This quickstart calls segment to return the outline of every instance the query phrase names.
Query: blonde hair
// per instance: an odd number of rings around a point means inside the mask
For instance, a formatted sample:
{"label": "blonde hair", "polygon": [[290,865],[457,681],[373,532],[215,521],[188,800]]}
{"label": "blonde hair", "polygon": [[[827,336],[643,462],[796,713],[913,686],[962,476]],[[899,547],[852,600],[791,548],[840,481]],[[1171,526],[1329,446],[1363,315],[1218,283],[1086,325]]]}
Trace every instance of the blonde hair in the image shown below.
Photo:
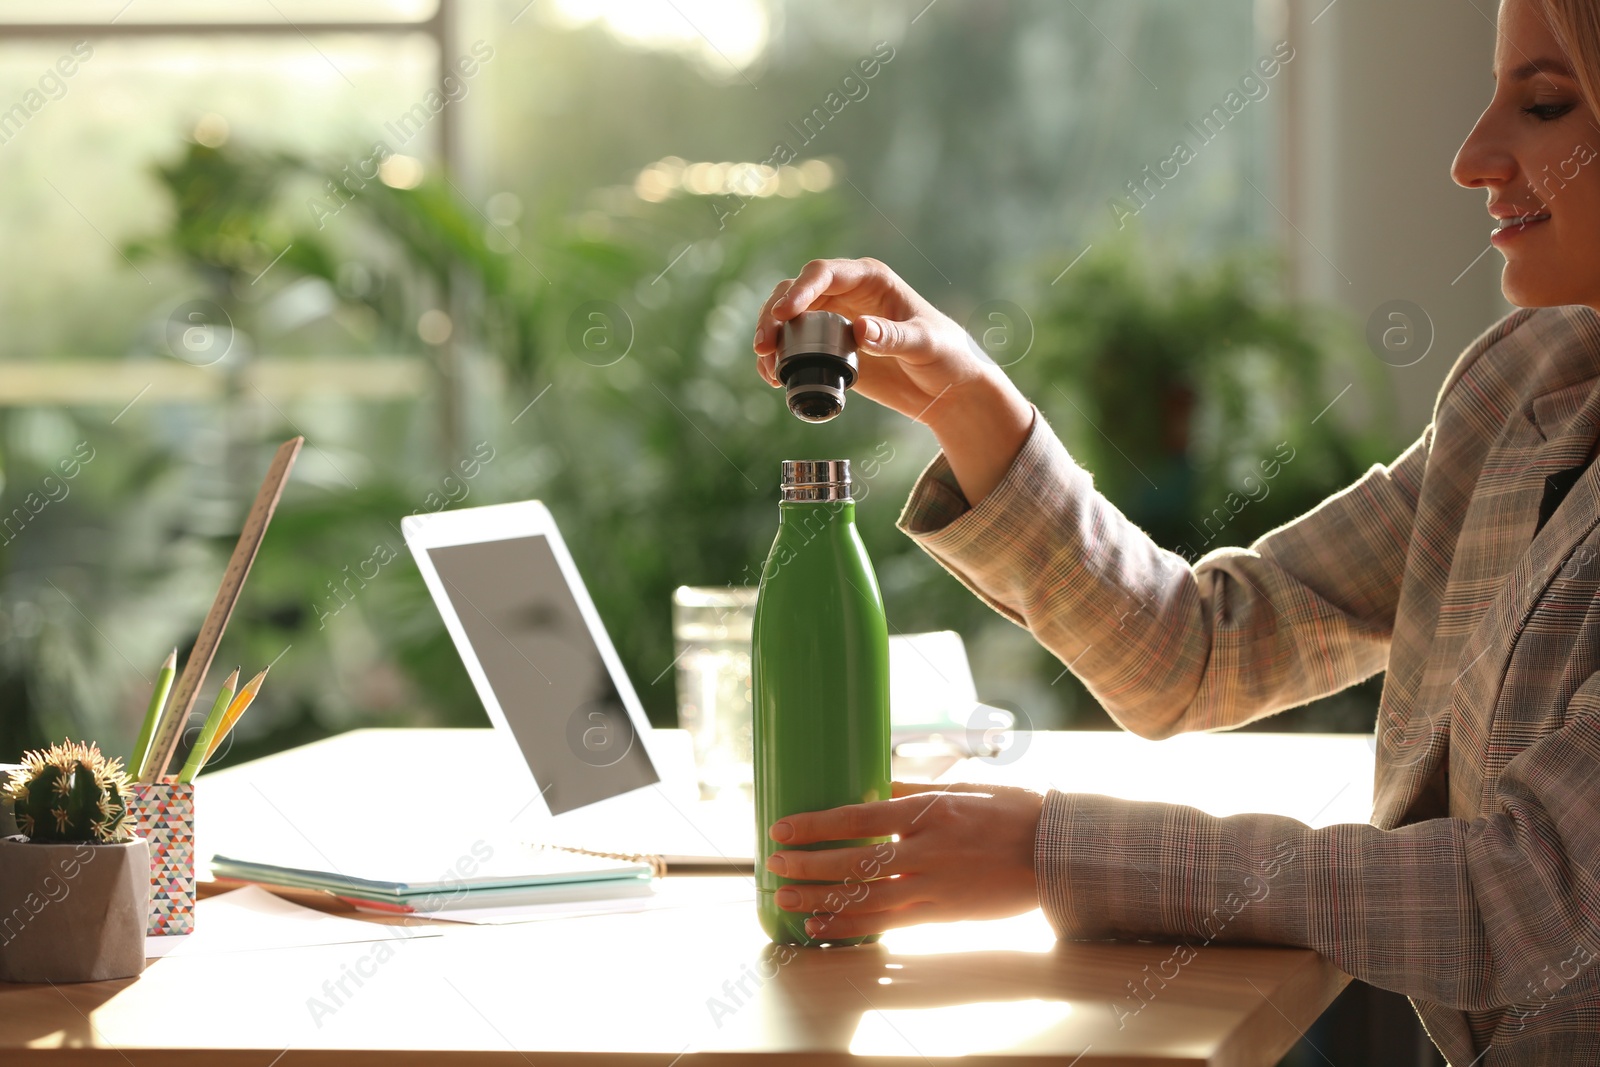
{"label": "blonde hair", "polygon": [[1600,0],[1544,0],[1545,15],[1552,33],[1572,64],[1582,94],[1592,113],[1600,118]]}

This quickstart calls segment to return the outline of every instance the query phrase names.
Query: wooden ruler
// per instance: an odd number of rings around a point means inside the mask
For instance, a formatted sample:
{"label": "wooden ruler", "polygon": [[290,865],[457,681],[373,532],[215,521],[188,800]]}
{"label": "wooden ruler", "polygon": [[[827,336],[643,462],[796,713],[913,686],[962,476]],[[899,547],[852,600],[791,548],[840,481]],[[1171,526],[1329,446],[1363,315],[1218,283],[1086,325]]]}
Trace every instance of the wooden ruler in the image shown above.
{"label": "wooden ruler", "polygon": [[204,621],[150,745],[150,756],[141,782],[156,782],[166,774],[217,649],[304,440],[303,436],[296,436],[279,447],[247,516],[241,534],[230,559],[215,599]]}

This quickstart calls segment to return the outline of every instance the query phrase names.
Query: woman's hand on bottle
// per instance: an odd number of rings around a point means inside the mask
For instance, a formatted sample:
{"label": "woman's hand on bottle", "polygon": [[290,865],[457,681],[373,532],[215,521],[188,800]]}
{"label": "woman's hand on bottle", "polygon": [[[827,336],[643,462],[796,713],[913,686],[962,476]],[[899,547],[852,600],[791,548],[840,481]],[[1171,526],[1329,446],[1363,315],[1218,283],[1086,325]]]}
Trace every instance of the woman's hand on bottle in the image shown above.
{"label": "woman's hand on bottle", "polygon": [[806,311],[832,311],[852,320],[859,364],[856,392],[932,428],[970,505],[976,506],[1001,479],[1025,441],[1032,424],[1032,406],[960,325],[929,303],[881,261],[866,259],[811,260],[796,277],[779,282],[761,310],[753,342],[759,374],[776,388],[776,344],[779,325]]}
{"label": "woman's hand on bottle", "polygon": [[780,851],[768,858],[767,869],[783,877],[823,884],[781,886],[775,899],[780,909],[812,914],[806,921],[807,934],[820,940],[854,938],[916,923],[1001,918],[1022,913],[1039,906],[1034,863],[1035,840],[1044,798],[1031,790],[1007,786],[894,783],[894,799],[786,816],[768,829],[773,840],[785,846],[898,835],[897,841],[812,851]]}

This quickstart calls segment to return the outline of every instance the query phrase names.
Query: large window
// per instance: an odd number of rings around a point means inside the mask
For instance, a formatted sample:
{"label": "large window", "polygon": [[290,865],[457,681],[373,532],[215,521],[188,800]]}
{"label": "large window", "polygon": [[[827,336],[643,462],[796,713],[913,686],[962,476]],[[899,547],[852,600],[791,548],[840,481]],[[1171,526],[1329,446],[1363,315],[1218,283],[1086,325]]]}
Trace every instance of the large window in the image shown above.
{"label": "large window", "polygon": [[[831,429],[790,421],[748,365],[748,327],[772,283],[816,255],[876,255],[959,319],[997,298],[1029,305],[1092,248],[1141,246],[1163,260],[1196,260],[1270,237],[1277,83],[1258,70],[1277,42],[1252,1],[1108,0],[864,4],[854,0],[238,0],[24,0],[0,11],[0,406],[5,514],[80,440],[98,451],[70,496],[0,545],[0,685],[24,711],[0,727],[0,755],[62,733],[131,739],[150,669],[198,623],[267,444],[300,431],[310,442],[222,655],[248,664],[283,657],[241,746],[246,754],[360,723],[475,721],[468,685],[401,551],[392,522],[414,510],[539,496],[553,505],[652,717],[672,717],[668,599],[673,585],[743,583],[765,553],[777,460],[820,448],[842,455],[893,455],[862,519],[900,631],[956,627],[969,636],[983,693],[1025,706],[1036,725],[1098,721],[1027,637],[983,609],[891,529],[899,499],[930,451],[924,437],[860,404]],[[581,351],[569,323],[600,308],[621,353]]]}

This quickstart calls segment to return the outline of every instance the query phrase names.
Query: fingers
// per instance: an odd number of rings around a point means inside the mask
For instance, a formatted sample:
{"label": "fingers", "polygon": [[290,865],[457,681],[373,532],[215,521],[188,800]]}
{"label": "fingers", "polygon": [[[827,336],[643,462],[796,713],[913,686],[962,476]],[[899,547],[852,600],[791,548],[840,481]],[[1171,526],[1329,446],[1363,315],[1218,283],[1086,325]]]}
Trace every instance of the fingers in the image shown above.
{"label": "fingers", "polygon": [[835,259],[831,260],[814,260],[806,264],[791,286],[773,308],[773,314],[779,320],[787,320],[809,309],[822,296],[836,296],[850,291],[870,280],[898,282],[898,278],[882,263],[869,259]]}
{"label": "fingers", "polygon": [[[770,311],[773,324],[791,319],[807,310],[835,310],[851,318],[876,308],[891,311],[903,319],[923,303],[889,267],[873,258],[814,260],[808,263],[772,304]],[[766,340],[770,343],[775,339],[769,330]]]}
{"label": "fingers", "polygon": [[795,278],[779,281],[760,312],[752,344],[759,374],[772,386],[780,385],[775,375],[777,340],[781,324],[808,310],[834,310],[853,318],[857,347],[871,355],[896,355],[932,351],[934,339],[926,315],[930,309],[888,266],[871,258],[814,260],[806,264]]}
{"label": "fingers", "polygon": [[811,912],[827,914],[880,912],[924,902],[925,880],[914,876],[830,885],[786,885],[777,890],[774,901],[783,910],[794,912]]}
{"label": "fingers", "polygon": [[893,798],[929,793],[946,793],[958,795],[970,795],[989,796],[1016,788],[1016,787],[968,782],[942,783],[934,782],[912,782],[892,781],[891,786]]}
{"label": "fingers", "polygon": [[883,842],[875,845],[810,851],[797,850],[776,852],[769,857],[766,864],[768,870],[785,878],[816,881],[841,882],[848,878],[863,879],[879,878],[889,874],[899,846],[890,842]]}
{"label": "fingers", "polygon": [[[762,358],[760,365],[770,370],[770,360],[766,358],[774,355],[776,351],[776,333],[779,320],[773,316],[773,307],[795,283],[795,279],[785,279],[778,282],[764,304],[758,316],[756,331],[753,342],[753,350]],[[763,376],[773,381],[770,375],[764,372]]]}
{"label": "fingers", "polygon": [[949,919],[949,915],[941,914],[941,907],[933,902],[919,901],[896,908],[868,911],[847,910],[843,912],[817,915],[807,919],[805,925],[807,935],[816,940],[843,940],[877,934],[893,928]]}
{"label": "fingers", "polygon": [[984,786],[942,786],[889,800],[842,806],[828,810],[791,814],[777,821],[768,829],[771,839],[784,845],[797,845],[909,834],[923,813],[948,795],[988,795]]}
{"label": "fingers", "polygon": [[897,801],[879,801],[869,803],[850,805],[822,811],[792,814],[775,822],[769,831],[772,840],[788,845],[796,845],[876,837],[886,837],[899,832],[899,827],[909,822],[907,815],[895,808]]}
{"label": "fingers", "polygon": [[933,791],[943,791],[951,788],[948,784],[933,783],[892,781],[891,785],[893,797],[898,797]]}
{"label": "fingers", "polygon": [[859,350],[876,355],[900,355],[930,348],[931,340],[925,323],[918,319],[898,320],[876,316],[861,316],[854,321],[855,338]]}

